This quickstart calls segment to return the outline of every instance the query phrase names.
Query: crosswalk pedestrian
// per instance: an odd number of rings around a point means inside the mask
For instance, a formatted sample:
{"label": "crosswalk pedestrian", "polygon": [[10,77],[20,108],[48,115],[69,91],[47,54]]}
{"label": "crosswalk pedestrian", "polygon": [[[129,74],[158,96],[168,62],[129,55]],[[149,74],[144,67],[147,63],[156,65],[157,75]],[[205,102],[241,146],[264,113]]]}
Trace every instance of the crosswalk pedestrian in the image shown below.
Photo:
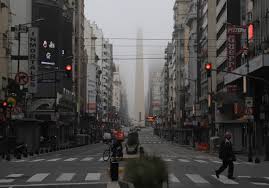
{"label": "crosswalk pedestrian", "polygon": [[209,182],[200,176],[201,175],[195,174],[186,174],[186,175],[189,179],[195,183],[200,184],[208,184]]}
{"label": "crosswalk pedestrian", "polygon": [[65,159],[64,161],[69,162],[77,160],[79,158],[67,158],[69,159]]}
{"label": "crosswalk pedestrian", "polygon": [[[83,174],[74,172],[63,172],[58,174],[47,172],[49,173],[38,173],[30,175],[28,174],[17,174],[15,173],[4,176],[6,178],[0,179],[0,185],[8,185],[12,183],[15,184],[18,179],[21,183],[22,179],[27,183],[33,184],[34,183],[46,183],[44,182],[50,183],[55,182],[59,183],[63,182],[64,183],[77,181],[84,182],[104,182],[107,175],[104,171],[103,173],[99,172],[87,172]],[[169,182],[172,184],[183,184],[190,183],[197,185],[214,185],[218,183],[229,185],[235,185],[239,184],[245,181],[239,181],[240,178],[245,178],[254,179],[250,176],[237,176],[237,179],[235,180],[228,179],[226,176],[222,175],[218,178],[214,175],[210,175],[192,174],[190,173],[177,175],[173,173],[169,173]],[[249,181],[249,183],[257,185],[268,185],[268,183],[264,183],[267,178],[268,181],[269,177],[261,177],[258,179],[264,179],[263,181],[257,182],[253,182]],[[24,177],[28,177],[25,180]]]}
{"label": "crosswalk pedestrian", "polygon": [[36,182],[41,182],[50,174],[48,173],[40,173],[36,174],[26,181],[31,183]]}
{"label": "crosswalk pedestrian", "polygon": [[66,181],[71,181],[75,175],[75,173],[63,173],[55,180],[57,181],[61,181],[59,182]]}

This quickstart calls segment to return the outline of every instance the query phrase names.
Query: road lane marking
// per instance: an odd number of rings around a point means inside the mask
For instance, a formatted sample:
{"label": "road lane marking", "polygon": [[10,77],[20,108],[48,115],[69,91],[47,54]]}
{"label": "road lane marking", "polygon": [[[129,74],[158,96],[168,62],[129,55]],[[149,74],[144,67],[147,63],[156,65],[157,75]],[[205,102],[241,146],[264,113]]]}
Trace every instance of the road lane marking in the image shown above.
{"label": "road lane marking", "polygon": [[17,178],[23,176],[23,174],[9,174],[9,175],[5,177],[9,178]]}
{"label": "road lane marking", "polygon": [[71,181],[75,175],[75,173],[63,173],[55,180],[58,181]]}
{"label": "road lane marking", "polygon": [[85,181],[96,181],[100,180],[101,176],[101,173],[88,173],[86,177],[85,176]]}
{"label": "road lane marking", "polygon": [[164,158],[166,159],[162,159],[166,162],[172,162],[172,160],[170,159]]}
{"label": "road lane marking", "polygon": [[102,156],[99,160],[100,161],[104,161]]}
{"label": "road lane marking", "polygon": [[73,161],[79,158],[70,158],[63,161],[69,162]]}
{"label": "road lane marking", "polygon": [[187,163],[190,162],[189,160],[185,159],[177,159],[181,162]]}
{"label": "road lane marking", "polygon": [[252,184],[262,186],[269,186],[269,183],[259,182],[251,182]]}
{"label": "road lane marking", "polygon": [[20,163],[21,162],[25,162],[27,160],[17,160],[15,161],[11,161],[13,162]]}
{"label": "road lane marking", "polygon": [[216,175],[212,175],[214,178],[224,184],[234,185],[239,183],[234,181],[230,179],[229,179],[225,176],[224,175],[220,175],[219,179],[218,177],[217,179]]}
{"label": "road lane marking", "polygon": [[269,177],[264,177],[264,178],[269,180]]}
{"label": "road lane marking", "polygon": [[238,165],[242,163],[236,162],[233,163],[236,165]]}
{"label": "road lane marking", "polygon": [[236,176],[239,178],[251,178],[251,176]]}
{"label": "road lane marking", "polygon": [[186,175],[189,179],[195,183],[200,184],[208,184],[209,182],[200,176],[201,175],[195,174],[186,174]]}
{"label": "road lane marking", "polygon": [[16,179],[0,179],[0,183],[11,183]]}
{"label": "road lane marking", "polygon": [[93,157],[87,157],[81,160],[82,161],[89,161],[93,160]]}
{"label": "road lane marking", "polygon": [[25,187],[27,185],[27,187],[50,187],[54,186],[52,187],[62,186],[66,186],[83,185],[95,185],[93,186],[99,185],[103,185],[103,186],[107,185],[108,182],[86,182],[72,183],[68,182],[70,183],[52,183],[38,184],[20,184],[22,185],[18,184],[6,185],[0,185],[1,188],[4,187],[2,188],[13,187]]}
{"label": "road lane marking", "polygon": [[49,162],[55,162],[63,158],[53,158],[55,159],[46,160]]}
{"label": "road lane marking", "polygon": [[200,163],[209,163],[207,161],[201,160],[193,160]]}
{"label": "road lane marking", "polygon": [[169,174],[169,181],[173,183],[180,183],[180,180],[173,174]]}
{"label": "road lane marking", "polygon": [[213,163],[222,164],[222,162],[220,161],[215,160],[211,160]]}
{"label": "road lane marking", "polygon": [[49,174],[50,173],[40,173],[36,174],[27,180],[26,182],[40,182],[44,180]]}
{"label": "road lane marking", "polygon": [[38,159],[30,161],[31,162],[38,162],[46,160],[44,159]]}

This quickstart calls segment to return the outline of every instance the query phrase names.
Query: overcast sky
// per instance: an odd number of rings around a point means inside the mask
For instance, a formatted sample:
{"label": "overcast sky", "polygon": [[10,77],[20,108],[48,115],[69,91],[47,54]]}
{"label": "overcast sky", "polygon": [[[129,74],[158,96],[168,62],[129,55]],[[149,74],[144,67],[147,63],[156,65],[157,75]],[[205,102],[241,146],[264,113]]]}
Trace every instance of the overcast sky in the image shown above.
{"label": "overcast sky", "polygon": [[[135,45],[135,41],[127,40],[111,39],[112,38],[136,38],[136,33],[138,28],[142,28],[143,32],[144,38],[170,39],[172,35],[173,21],[173,8],[174,0],[85,0],[85,15],[91,22],[95,21],[103,31],[106,38],[110,38],[112,45],[113,43],[115,63],[120,65],[121,80],[126,86],[128,98],[129,111],[131,115],[133,111],[134,93],[134,86],[135,60],[122,60],[128,58],[135,58],[136,50]],[[164,52],[165,46],[169,42],[165,40],[157,41],[144,41],[144,58],[160,58],[164,57]],[[165,61],[160,59],[161,60],[145,60],[145,96],[148,89],[148,65],[152,64],[157,66]]]}

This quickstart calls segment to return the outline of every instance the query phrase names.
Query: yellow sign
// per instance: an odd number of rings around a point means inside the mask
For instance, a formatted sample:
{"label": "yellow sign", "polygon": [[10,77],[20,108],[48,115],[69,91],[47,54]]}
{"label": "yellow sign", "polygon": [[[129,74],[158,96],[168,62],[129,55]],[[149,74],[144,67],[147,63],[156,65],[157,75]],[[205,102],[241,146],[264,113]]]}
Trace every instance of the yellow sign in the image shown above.
{"label": "yellow sign", "polygon": [[16,104],[16,99],[12,97],[9,97],[7,100],[7,102],[9,106],[14,107]]}

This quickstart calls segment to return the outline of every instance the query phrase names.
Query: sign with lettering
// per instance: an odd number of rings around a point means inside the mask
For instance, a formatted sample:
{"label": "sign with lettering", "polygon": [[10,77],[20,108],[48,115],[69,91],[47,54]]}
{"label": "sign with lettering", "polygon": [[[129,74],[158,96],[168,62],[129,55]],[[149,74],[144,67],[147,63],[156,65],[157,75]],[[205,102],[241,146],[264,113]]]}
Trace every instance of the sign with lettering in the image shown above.
{"label": "sign with lettering", "polygon": [[30,78],[29,83],[29,87],[28,89],[29,93],[37,93],[37,89],[38,79],[36,75],[37,75],[38,71],[38,61],[39,37],[39,32],[38,28],[34,27],[30,27],[29,30],[28,35],[29,33],[29,44],[28,48],[29,62],[28,67],[29,65],[29,76]]}

